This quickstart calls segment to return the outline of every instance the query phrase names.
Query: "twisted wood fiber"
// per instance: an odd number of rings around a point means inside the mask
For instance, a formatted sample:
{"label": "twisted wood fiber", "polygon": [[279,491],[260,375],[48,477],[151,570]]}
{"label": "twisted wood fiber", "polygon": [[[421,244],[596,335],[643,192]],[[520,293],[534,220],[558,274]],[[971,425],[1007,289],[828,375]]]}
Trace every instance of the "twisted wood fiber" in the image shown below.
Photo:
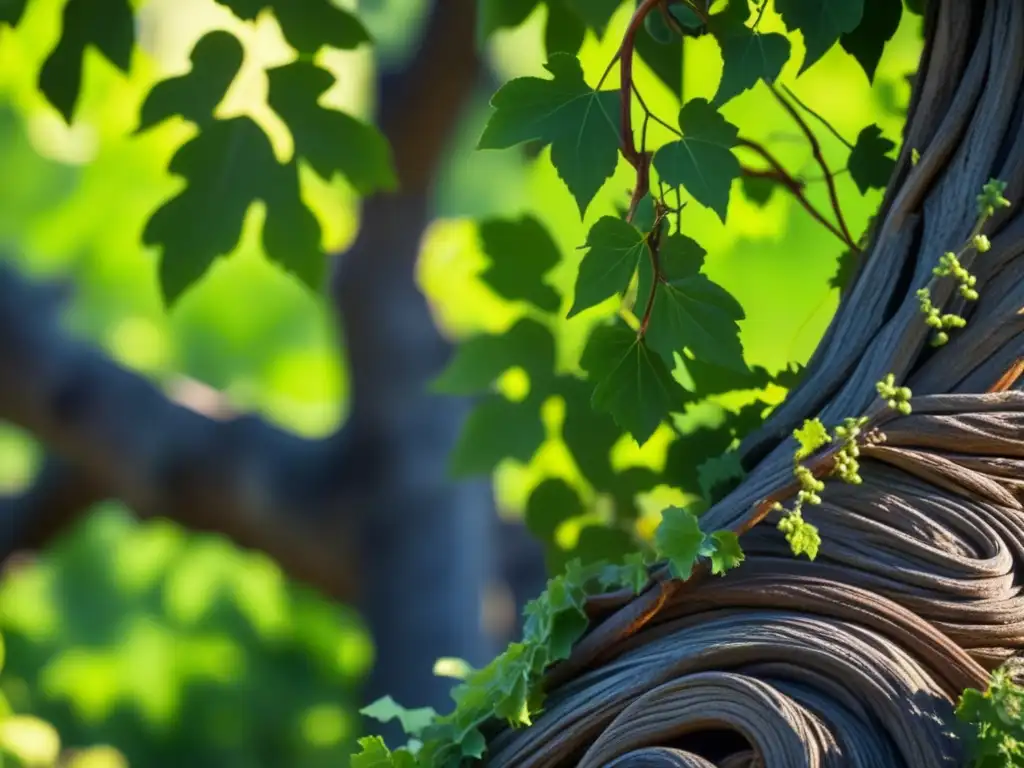
{"label": "twisted wood fiber", "polygon": [[[588,607],[592,626],[571,657],[548,672],[546,709],[530,729],[499,732],[490,742],[488,765],[499,767],[774,768],[832,767],[931,768],[965,764],[952,710],[964,687],[985,687],[988,672],[1024,648],[1024,395],[1020,378],[1005,387],[1006,373],[1024,358],[1024,4],[1018,0],[932,0],[926,21],[926,42],[900,160],[880,211],[873,244],[798,388],[739,450],[749,473],[743,484],[703,516],[704,528],[743,530],[761,500],[791,480],[794,426],[813,415],[833,424],[850,415],[871,413],[888,440],[862,449],[862,486],[828,482],[823,503],[803,514],[820,529],[823,545],[816,561],[793,557],[770,516],[742,537],[747,561],[724,578],[702,575],[680,585],[661,566],[639,597],[623,592],[596,597]],[[939,351],[931,350],[914,293],[927,282],[940,255],[963,242],[975,221],[974,197],[990,176],[1009,181],[1007,197],[1020,202],[989,225],[992,250],[965,265],[978,276],[981,301],[965,305],[947,282],[932,293],[936,302],[969,318],[968,326]],[[891,370],[915,391],[912,415],[884,411],[873,385]],[[910,164],[911,147],[921,151],[920,163]]]}

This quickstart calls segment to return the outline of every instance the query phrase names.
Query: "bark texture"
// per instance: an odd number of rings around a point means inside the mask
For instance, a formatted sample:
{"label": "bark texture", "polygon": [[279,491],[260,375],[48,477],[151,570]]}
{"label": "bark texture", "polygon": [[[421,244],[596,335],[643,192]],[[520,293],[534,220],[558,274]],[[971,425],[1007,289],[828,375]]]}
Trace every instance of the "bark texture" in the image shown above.
{"label": "bark texture", "polygon": [[[548,706],[532,728],[498,734],[491,743],[491,766],[641,766],[652,767],[857,766],[887,768],[964,765],[963,747],[954,730],[953,707],[964,687],[985,687],[987,672],[1024,650],[1024,393],[1021,389],[1024,329],[1024,5],[1017,0],[932,0],[927,14],[925,46],[899,161],[882,206],[871,247],[799,386],[740,450],[750,474],[736,490],[706,513],[701,524],[709,530],[744,528],[759,501],[790,482],[795,442],[787,435],[805,419],[819,416],[828,424],[869,413],[888,441],[862,450],[862,486],[828,483],[822,505],[803,510],[805,518],[819,527],[824,544],[816,561],[793,557],[772,516],[742,538],[748,561],[724,578],[704,576],[680,586],[660,567],[643,593],[607,595],[593,601],[593,624],[568,661],[550,670]],[[969,324],[943,348],[931,348],[914,292],[926,284],[941,255],[964,242],[976,218],[975,197],[991,176],[1010,182],[1006,195],[1018,203],[989,224],[992,249],[966,265],[977,276],[981,299],[965,306],[948,282],[932,294],[937,305],[965,316]],[[914,391],[913,414],[901,417],[879,403],[874,384],[891,371]],[[920,151],[920,163],[910,164],[911,149]]]}

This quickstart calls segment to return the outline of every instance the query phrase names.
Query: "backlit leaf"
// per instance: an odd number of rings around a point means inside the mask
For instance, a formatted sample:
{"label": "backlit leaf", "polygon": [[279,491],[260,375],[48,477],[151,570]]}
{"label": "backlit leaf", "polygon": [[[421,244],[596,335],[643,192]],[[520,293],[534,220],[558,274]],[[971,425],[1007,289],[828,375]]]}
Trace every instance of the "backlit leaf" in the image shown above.
{"label": "backlit leaf", "polygon": [[655,533],[654,543],[659,554],[668,561],[672,575],[676,578],[685,580],[689,578],[699,558],[705,542],[705,534],[701,531],[698,519],[688,510],[676,507],[671,507],[663,511],[661,521]]}
{"label": "backlit leaf", "polygon": [[489,219],[479,223],[479,237],[490,264],[480,278],[505,299],[526,301],[547,312],[555,312],[560,308],[561,300],[559,293],[544,281],[544,276],[560,262],[561,256],[558,247],[544,226],[533,215],[526,215],[519,219]]}
{"label": "backlit leaf", "polygon": [[845,50],[856,58],[867,75],[869,82],[873,82],[874,76],[885,46],[894,36],[900,24],[903,4],[901,0],[864,0],[864,8],[862,20],[856,28],[843,34],[839,41]]}
{"label": "backlit leaf", "polygon": [[467,419],[451,458],[451,470],[454,476],[461,477],[490,473],[505,458],[528,462],[544,441],[546,435],[537,404],[531,401],[512,402],[500,395],[495,394],[487,397],[474,408]]}
{"label": "backlit leaf", "polygon": [[885,188],[895,168],[895,160],[887,155],[895,146],[894,142],[884,137],[879,127],[873,124],[861,130],[848,161],[848,169],[860,192],[864,195],[870,188]]}
{"label": "backlit leaf", "polygon": [[220,4],[229,8],[239,19],[252,20],[266,7],[271,8],[287,42],[300,53],[312,55],[325,46],[345,50],[353,49],[370,40],[367,30],[358,18],[331,0],[215,0]]}
{"label": "backlit leaf", "polygon": [[555,362],[555,342],[550,330],[536,320],[524,318],[515,323],[508,331],[500,334],[482,334],[468,338],[458,345],[451,361],[442,373],[433,383],[432,388],[438,392],[460,395],[474,394],[489,389],[498,377],[510,368],[517,366],[523,368],[531,378],[531,389],[536,388],[553,375]]}
{"label": "backlit leaf", "polygon": [[801,74],[819,60],[839,39],[842,34],[851,32],[858,27],[864,14],[864,0],[776,0],[775,8],[790,31],[800,30],[803,36],[806,50],[805,58],[800,70]]}
{"label": "backlit leaf", "polygon": [[553,79],[526,77],[514,79],[500,88],[490,102],[494,110],[478,143],[482,149],[502,149],[535,139],[551,146],[551,161],[575,199],[582,215],[600,188],[615,170],[619,147],[618,112],[619,94],[615,90],[596,91],[585,82],[581,65],[575,57],[564,53],[551,56],[546,66]]}
{"label": "backlit leaf", "polygon": [[643,233],[627,222],[612,216],[605,216],[598,220],[588,233],[586,242],[587,252],[581,262],[576,282],[574,303],[568,314],[570,318],[581,312],[626,289],[641,260],[649,253]]}
{"label": "backlit leaf", "polygon": [[723,12],[713,15],[710,20],[710,30],[719,43],[723,61],[723,70],[718,89],[712,103],[718,107],[752,87],[760,80],[771,83],[777,78],[790,55],[790,43],[784,35],[777,33],[761,33],[745,25],[750,11],[747,0],[730,0],[728,8]]}

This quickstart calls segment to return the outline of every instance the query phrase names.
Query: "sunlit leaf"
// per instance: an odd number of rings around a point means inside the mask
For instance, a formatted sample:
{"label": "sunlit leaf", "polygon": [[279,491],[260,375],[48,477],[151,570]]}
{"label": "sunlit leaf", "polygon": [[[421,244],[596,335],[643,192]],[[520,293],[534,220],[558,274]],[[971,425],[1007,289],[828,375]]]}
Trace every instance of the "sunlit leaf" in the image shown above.
{"label": "sunlit leaf", "polygon": [[701,531],[698,519],[688,510],[676,507],[671,507],[663,511],[661,521],[655,533],[655,546],[659,554],[667,560],[673,576],[684,580],[689,578],[700,556],[705,540],[705,534]]}
{"label": "sunlit leaf", "polygon": [[428,707],[410,709],[400,705],[390,696],[385,696],[359,710],[359,713],[382,723],[387,723],[393,720],[398,720],[404,732],[411,736],[418,736],[433,720],[437,715],[436,711]]}
{"label": "sunlit leaf", "polygon": [[621,219],[606,215],[596,222],[587,235],[586,245],[587,251],[580,265],[576,282],[574,303],[568,314],[570,318],[612,296],[625,290],[640,262],[648,253],[645,237],[637,228]]}

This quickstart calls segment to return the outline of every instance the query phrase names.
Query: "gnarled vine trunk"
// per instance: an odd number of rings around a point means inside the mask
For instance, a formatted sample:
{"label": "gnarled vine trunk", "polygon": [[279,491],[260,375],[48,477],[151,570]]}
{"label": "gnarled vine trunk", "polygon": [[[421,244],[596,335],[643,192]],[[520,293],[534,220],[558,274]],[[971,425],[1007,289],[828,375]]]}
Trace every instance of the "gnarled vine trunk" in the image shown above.
{"label": "gnarled vine trunk", "polygon": [[[704,515],[702,528],[742,530],[761,500],[791,482],[794,443],[789,433],[805,419],[820,416],[826,424],[869,413],[888,440],[862,449],[861,486],[829,483],[822,504],[803,513],[821,532],[823,544],[816,561],[793,557],[772,515],[742,538],[747,561],[724,578],[701,576],[681,586],[662,568],[640,596],[618,594],[594,600],[592,626],[568,660],[549,671],[547,709],[531,728],[499,733],[491,742],[491,766],[853,766],[916,767],[964,764],[963,748],[953,726],[955,701],[965,687],[984,687],[987,673],[1024,647],[1024,393],[1019,375],[1024,355],[1024,217],[1019,204],[990,221],[991,250],[965,265],[977,276],[980,301],[967,304],[954,293],[951,280],[932,292],[936,305],[965,316],[969,323],[942,348],[931,347],[915,293],[927,283],[941,255],[965,242],[976,219],[975,196],[992,176],[1008,182],[1007,198],[1020,201],[1024,192],[1024,4],[1017,0],[933,0],[927,13],[925,45],[900,157],[878,217],[870,248],[799,386],[739,451],[750,474],[738,488]],[[914,391],[913,413],[902,417],[879,403],[874,384],[890,372]]]}

